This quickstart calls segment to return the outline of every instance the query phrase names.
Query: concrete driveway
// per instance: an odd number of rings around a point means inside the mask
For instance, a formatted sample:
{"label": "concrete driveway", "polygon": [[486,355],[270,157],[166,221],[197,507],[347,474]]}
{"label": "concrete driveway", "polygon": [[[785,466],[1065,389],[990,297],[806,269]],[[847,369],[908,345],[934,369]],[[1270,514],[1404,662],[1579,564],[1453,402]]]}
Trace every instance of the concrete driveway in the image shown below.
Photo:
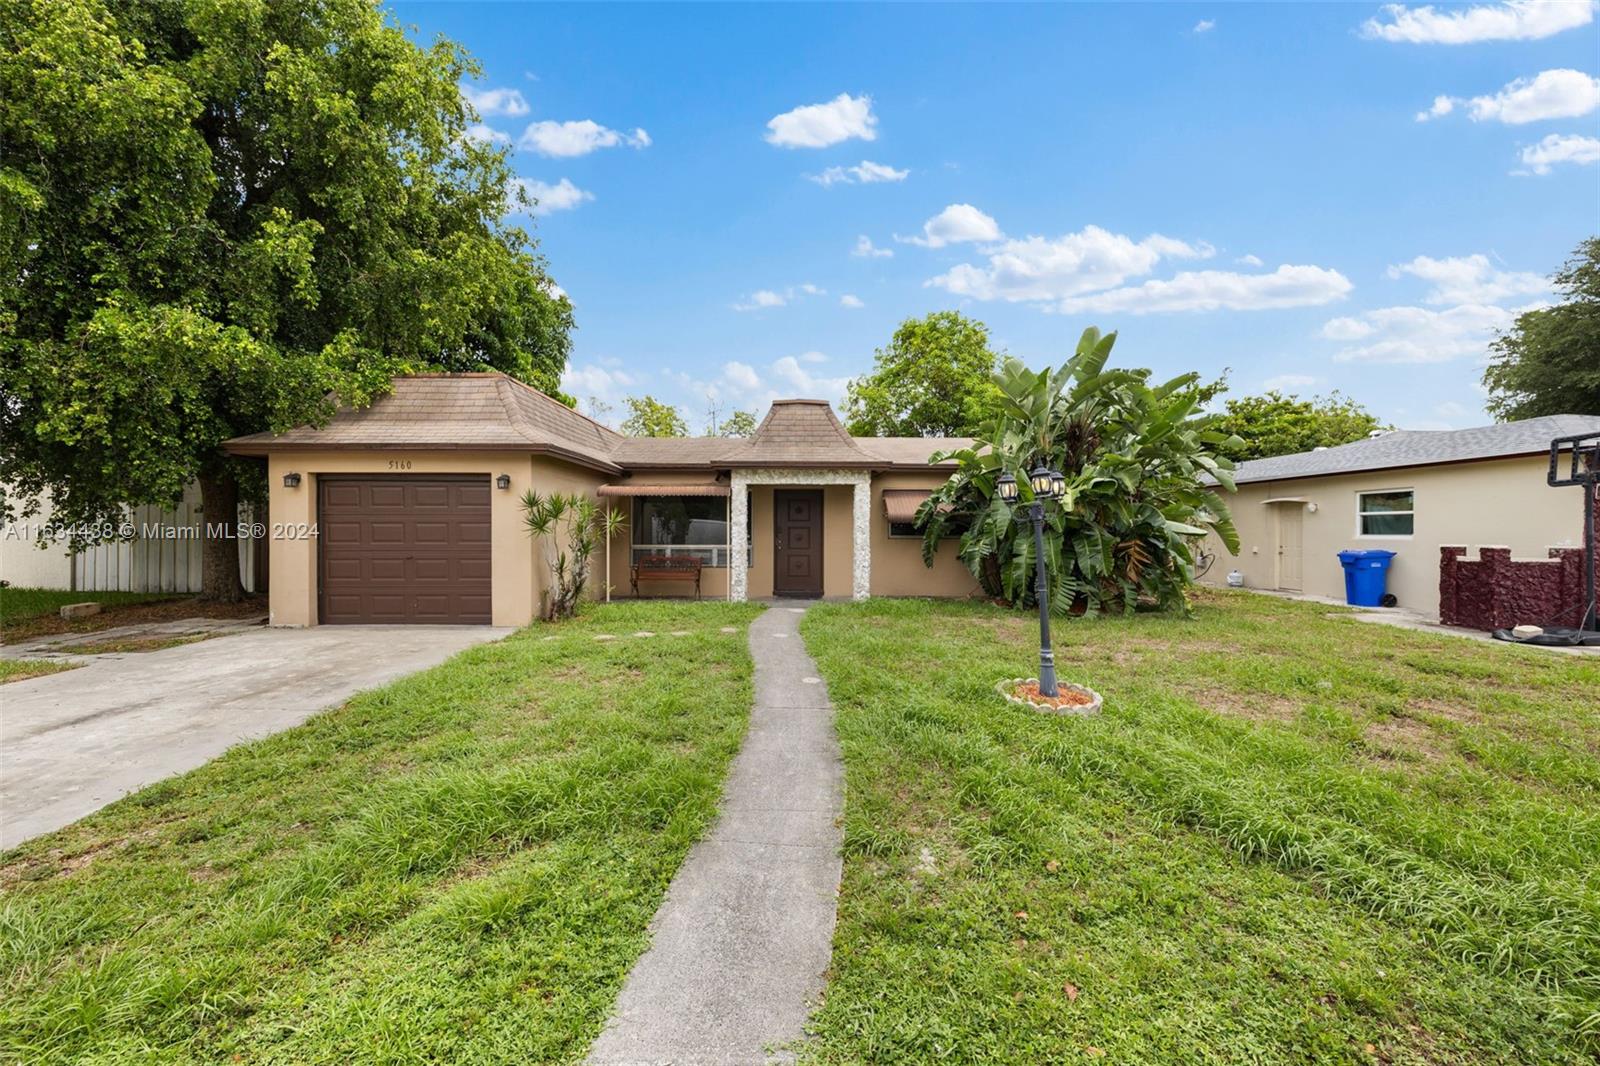
{"label": "concrete driveway", "polygon": [[32,837],[65,826],[136,789],[203,764],[235,744],[287,729],[358,692],[434,665],[470,646],[505,636],[512,629],[481,626],[328,626],[305,629],[258,629],[158,651],[92,657],[79,669],[0,685],[0,848],[10,848]]}

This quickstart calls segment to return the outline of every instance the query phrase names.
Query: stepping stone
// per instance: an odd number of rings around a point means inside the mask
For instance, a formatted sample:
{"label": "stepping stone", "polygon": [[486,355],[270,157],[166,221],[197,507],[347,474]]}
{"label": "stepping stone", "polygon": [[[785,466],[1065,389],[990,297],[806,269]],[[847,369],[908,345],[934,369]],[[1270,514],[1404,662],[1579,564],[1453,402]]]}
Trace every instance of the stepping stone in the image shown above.
{"label": "stepping stone", "polygon": [[725,626],[720,628],[720,632],[726,634],[736,633],[738,631],[736,626]]}
{"label": "stepping stone", "polygon": [[689,636],[691,631],[683,630],[677,630],[675,631],[671,631],[669,635],[674,636]]}
{"label": "stepping stone", "polygon": [[548,635],[541,638],[541,640],[546,642],[555,640],[559,639],[557,635]]}
{"label": "stepping stone", "polygon": [[652,637],[657,634],[651,631],[636,631],[631,635],[636,638],[643,638]]}
{"label": "stepping stone", "polygon": [[811,676],[802,679],[802,683],[810,685],[820,684],[821,680],[819,677]]}
{"label": "stepping stone", "polygon": [[596,634],[593,639],[596,641],[608,641],[616,639],[615,635],[607,634]]}

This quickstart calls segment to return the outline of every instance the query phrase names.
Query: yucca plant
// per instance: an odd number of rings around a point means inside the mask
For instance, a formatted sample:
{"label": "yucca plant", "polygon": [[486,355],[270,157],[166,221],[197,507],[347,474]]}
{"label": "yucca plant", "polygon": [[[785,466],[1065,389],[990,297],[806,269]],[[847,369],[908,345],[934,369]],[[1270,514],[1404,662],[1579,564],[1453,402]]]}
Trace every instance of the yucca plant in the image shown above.
{"label": "yucca plant", "polygon": [[553,493],[544,496],[530,489],[522,497],[525,525],[528,535],[541,543],[551,579],[543,610],[544,618],[554,621],[573,616],[587,584],[591,573],[591,558],[597,546],[606,542],[624,527],[625,521],[620,512],[600,509],[594,501],[582,495]]}
{"label": "yucca plant", "polygon": [[[1002,393],[1002,413],[981,428],[973,446],[935,454],[958,461],[957,471],[925,501],[915,520],[924,531],[923,557],[930,566],[946,530],[963,528],[958,553],[988,594],[1019,606],[1033,606],[1034,542],[1022,505],[1033,501],[1026,473],[1041,462],[1065,473],[1068,487],[1061,500],[1047,503],[1045,547],[1052,611],[1132,611],[1142,605],[1182,609],[1185,589],[1194,581],[1195,555],[1201,538],[1211,530],[1235,553],[1239,542],[1227,507],[1209,482],[1231,492],[1233,464],[1220,451],[1236,438],[1209,427],[1215,417],[1203,413],[1199,374],[1189,373],[1152,387],[1147,369],[1106,369],[1117,335],[1085,329],[1074,354],[1061,368],[1030,371],[1019,359],[1007,358],[994,378]],[[1022,486],[1018,507],[1009,506],[997,495],[996,480],[1008,470]]]}

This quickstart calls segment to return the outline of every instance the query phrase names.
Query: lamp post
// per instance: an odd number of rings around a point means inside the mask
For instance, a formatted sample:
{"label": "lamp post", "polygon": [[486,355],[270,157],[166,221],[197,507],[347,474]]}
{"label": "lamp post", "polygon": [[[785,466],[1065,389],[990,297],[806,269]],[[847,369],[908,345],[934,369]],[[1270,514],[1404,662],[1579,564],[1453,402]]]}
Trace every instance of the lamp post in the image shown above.
{"label": "lamp post", "polygon": [[[1043,532],[1045,500],[1058,499],[1064,495],[1065,479],[1061,473],[1049,468],[1041,461],[1028,475],[1034,497],[1027,510],[1033,526],[1036,554],[1036,598],[1040,620],[1040,655],[1039,688],[1041,696],[1056,697],[1058,693],[1049,623],[1048,595]],[[997,480],[997,490],[1001,498],[1010,505],[1017,500],[1020,491],[1016,479],[1007,471]]]}

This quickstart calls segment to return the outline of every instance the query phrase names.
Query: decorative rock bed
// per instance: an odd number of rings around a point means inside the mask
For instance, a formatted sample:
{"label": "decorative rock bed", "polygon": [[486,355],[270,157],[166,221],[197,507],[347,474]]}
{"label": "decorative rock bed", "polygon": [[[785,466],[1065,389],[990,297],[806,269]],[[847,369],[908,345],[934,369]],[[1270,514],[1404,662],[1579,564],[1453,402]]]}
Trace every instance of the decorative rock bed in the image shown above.
{"label": "decorative rock bed", "polygon": [[1058,696],[1051,698],[1039,693],[1038,678],[1011,678],[997,682],[996,691],[1008,702],[1043,713],[1073,716],[1090,716],[1100,712],[1103,698],[1091,689],[1076,684],[1057,682]]}

